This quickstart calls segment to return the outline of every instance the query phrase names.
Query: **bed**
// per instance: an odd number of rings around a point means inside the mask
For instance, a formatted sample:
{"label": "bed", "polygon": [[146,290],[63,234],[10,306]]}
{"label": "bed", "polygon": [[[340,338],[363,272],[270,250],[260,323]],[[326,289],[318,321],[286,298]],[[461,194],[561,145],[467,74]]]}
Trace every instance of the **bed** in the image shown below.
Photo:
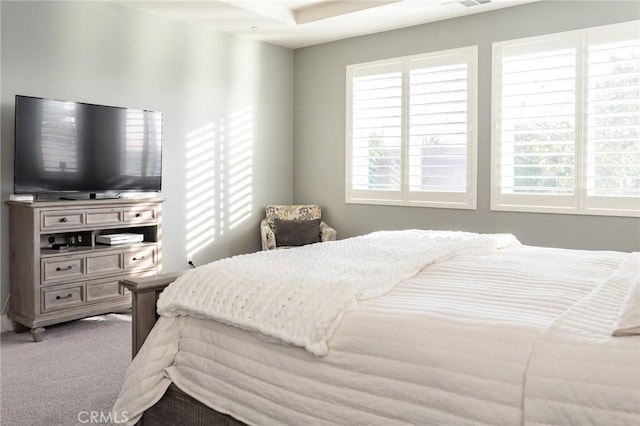
{"label": "bed", "polygon": [[365,236],[280,251],[263,252],[221,260],[180,275],[123,282],[133,293],[134,322],[133,343],[135,355],[113,413],[126,424],[286,424],[301,425],[348,424],[384,425],[405,424],[530,424],[638,424],[640,420],[640,352],[638,288],[640,254],[608,251],[585,251],[523,246],[511,235],[484,235],[456,232],[411,230],[373,233]]}

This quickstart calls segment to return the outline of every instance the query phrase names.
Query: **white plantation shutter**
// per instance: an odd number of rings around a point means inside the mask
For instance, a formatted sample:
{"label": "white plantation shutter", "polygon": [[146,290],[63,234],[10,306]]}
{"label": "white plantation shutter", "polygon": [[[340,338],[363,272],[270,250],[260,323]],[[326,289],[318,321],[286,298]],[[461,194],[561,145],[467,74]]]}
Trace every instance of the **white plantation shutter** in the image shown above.
{"label": "white plantation shutter", "polygon": [[354,70],[352,89],[353,108],[352,117],[352,184],[354,189],[363,190],[400,191],[401,183],[401,157],[402,101],[402,64],[397,62]]}
{"label": "white plantation shutter", "polygon": [[587,205],[602,208],[610,207],[628,209],[639,208],[640,192],[640,41],[637,28],[625,30],[619,29],[592,35],[588,42],[587,113],[587,147],[586,180]]}
{"label": "white plantation shutter", "polygon": [[476,133],[475,124],[476,115],[477,47],[471,47],[349,66],[347,70],[347,165],[346,201],[359,203],[415,205],[458,208],[475,208]]}
{"label": "white plantation shutter", "polygon": [[527,53],[525,48],[518,47],[512,49],[504,48],[502,66],[501,103],[502,179],[502,190],[507,193],[552,194],[574,195],[575,181],[575,101],[576,91],[575,64],[576,52],[574,48],[556,49],[538,52],[534,45],[534,53]]}
{"label": "white plantation shutter", "polygon": [[410,144],[410,162],[409,185],[411,191],[439,191],[466,192],[468,113],[468,67],[466,63],[441,66],[430,65],[428,60],[412,61],[409,86],[410,94],[409,120]]}
{"label": "white plantation shutter", "polygon": [[493,44],[494,45],[492,137],[493,154],[492,177],[492,210],[533,211],[571,213],[636,215],[640,210],[639,96],[640,82],[638,59],[638,22]]}

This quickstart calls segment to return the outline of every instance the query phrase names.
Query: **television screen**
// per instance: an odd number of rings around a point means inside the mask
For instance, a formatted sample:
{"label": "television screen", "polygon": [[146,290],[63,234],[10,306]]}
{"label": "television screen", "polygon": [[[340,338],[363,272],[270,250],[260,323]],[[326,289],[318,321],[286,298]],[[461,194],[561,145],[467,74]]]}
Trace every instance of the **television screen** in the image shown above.
{"label": "television screen", "polygon": [[14,193],[35,194],[66,192],[86,192],[161,191],[163,116],[161,112],[53,100],[17,95],[15,105],[15,140]]}

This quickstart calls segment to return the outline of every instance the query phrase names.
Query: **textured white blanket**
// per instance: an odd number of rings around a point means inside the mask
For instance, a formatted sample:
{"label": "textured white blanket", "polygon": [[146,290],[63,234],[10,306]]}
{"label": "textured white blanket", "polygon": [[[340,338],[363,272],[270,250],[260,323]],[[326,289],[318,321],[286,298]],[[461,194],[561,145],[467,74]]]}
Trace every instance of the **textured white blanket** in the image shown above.
{"label": "textured white blanket", "polygon": [[520,243],[510,234],[484,235],[463,232],[408,230],[400,231],[378,232],[359,237],[285,250],[268,251],[224,259],[187,272],[172,284],[162,293],[158,302],[158,314],[169,317],[186,315],[198,318],[216,320],[294,345],[304,347],[315,356],[327,355],[327,343],[345,313],[355,308],[357,301],[382,296],[400,282],[414,276],[427,265],[461,254],[477,254],[501,247]]}

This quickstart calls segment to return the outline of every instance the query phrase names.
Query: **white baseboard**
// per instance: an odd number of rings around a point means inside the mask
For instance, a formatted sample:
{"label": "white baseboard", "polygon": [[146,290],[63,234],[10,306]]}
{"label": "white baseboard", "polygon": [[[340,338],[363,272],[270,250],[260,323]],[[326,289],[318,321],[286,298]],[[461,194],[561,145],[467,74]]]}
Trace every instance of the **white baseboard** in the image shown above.
{"label": "white baseboard", "polygon": [[2,315],[0,318],[0,328],[1,332],[12,331],[13,331],[13,326],[12,321],[8,319],[7,315]]}

